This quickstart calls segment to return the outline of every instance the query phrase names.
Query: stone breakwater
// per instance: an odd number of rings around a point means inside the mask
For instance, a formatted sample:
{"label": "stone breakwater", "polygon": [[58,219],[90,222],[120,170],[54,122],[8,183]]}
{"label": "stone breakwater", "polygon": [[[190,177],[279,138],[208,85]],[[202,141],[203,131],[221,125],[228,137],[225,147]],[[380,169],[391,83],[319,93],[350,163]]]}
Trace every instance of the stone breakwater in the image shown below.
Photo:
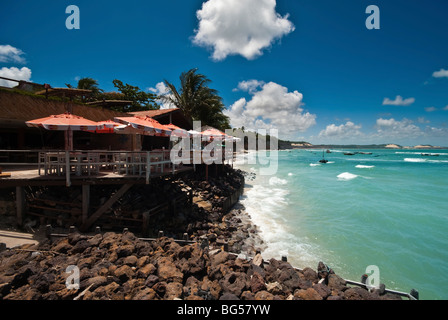
{"label": "stone breakwater", "polygon": [[[46,240],[38,245],[3,250],[0,254],[0,299],[9,300],[93,300],[100,299],[123,300],[170,300],[174,299],[195,300],[339,300],[401,299],[401,298],[378,290],[371,292],[359,287],[349,287],[344,280],[320,263],[317,270],[306,268],[300,271],[292,267],[288,262],[271,259],[265,262],[260,254],[249,260],[220,249],[212,249],[199,243],[182,246],[170,238],[162,237],[150,242],[140,240],[132,232],[117,233],[109,232],[89,237],[75,232],[60,240]],[[76,266],[79,270],[79,289],[68,289],[65,282],[70,274],[65,272],[68,266]]]}

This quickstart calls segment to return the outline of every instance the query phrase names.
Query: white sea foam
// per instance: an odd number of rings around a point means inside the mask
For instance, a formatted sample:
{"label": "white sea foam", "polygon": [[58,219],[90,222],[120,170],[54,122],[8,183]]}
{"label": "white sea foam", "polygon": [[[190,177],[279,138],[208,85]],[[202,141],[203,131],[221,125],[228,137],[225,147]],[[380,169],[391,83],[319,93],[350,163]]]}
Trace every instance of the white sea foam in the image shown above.
{"label": "white sea foam", "polygon": [[426,162],[427,160],[428,159],[414,158],[405,158],[404,161],[407,162]]}
{"label": "white sea foam", "polygon": [[320,166],[320,164],[312,163],[309,165],[312,167]]}
{"label": "white sea foam", "polygon": [[293,176],[294,174],[290,172],[289,174],[288,172],[288,176]]}
{"label": "white sea foam", "polygon": [[260,235],[264,242],[263,250],[262,254],[264,259],[268,259],[273,258],[280,259],[283,255],[287,256],[291,263],[297,263],[309,265],[308,261],[315,263],[315,253],[319,249],[313,248],[302,239],[293,233],[282,214],[287,207],[288,203],[286,199],[289,193],[288,189],[258,184],[254,184],[252,188],[248,189],[241,201],[244,206],[246,211],[250,215],[252,222],[260,229]]}
{"label": "white sea foam", "polygon": [[376,167],[373,165],[357,165],[354,167],[359,168],[364,168],[368,169]]}
{"label": "white sea foam", "polygon": [[288,181],[287,180],[276,177],[271,177],[269,180],[269,185],[273,186],[278,185],[284,185],[288,183]]}
{"label": "white sea foam", "polygon": [[358,177],[359,176],[348,172],[345,172],[340,174],[336,177],[340,180],[350,180],[354,179]]}

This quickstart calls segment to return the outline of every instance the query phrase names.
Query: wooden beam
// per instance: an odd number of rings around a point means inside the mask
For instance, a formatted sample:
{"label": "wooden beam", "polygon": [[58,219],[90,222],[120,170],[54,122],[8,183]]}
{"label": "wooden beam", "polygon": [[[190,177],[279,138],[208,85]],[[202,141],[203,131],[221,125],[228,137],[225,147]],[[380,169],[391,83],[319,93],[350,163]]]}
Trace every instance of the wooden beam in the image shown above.
{"label": "wooden beam", "polygon": [[100,218],[102,214],[112,207],[113,204],[131,188],[134,184],[130,183],[129,184],[125,184],[102,205],[96,212],[91,215],[81,227],[81,231],[85,232],[92,224]]}

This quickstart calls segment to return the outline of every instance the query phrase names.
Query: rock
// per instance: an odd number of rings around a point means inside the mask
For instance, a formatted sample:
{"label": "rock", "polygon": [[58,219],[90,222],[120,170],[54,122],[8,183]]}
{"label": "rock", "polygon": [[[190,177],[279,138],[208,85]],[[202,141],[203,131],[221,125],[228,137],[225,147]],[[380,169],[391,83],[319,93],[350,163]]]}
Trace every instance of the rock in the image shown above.
{"label": "rock", "polygon": [[285,264],[278,277],[278,282],[282,283],[285,286],[292,292],[296,289],[300,287],[301,281],[299,280],[301,280],[297,272],[288,262],[287,264]]}
{"label": "rock", "polygon": [[160,281],[169,281],[182,282],[183,277],[183,273],[179,271],[176,266],[171,259],[166,257],[163,257],[158,260],[157,274],[160,279]]}
{"label": "rock", "polygon": [[263,266],[263,259],[261,255],[262,254],[258,254],[253,258],[252,263],[253,264],[256,266],[261,267]]}
{"label": "rock", "polygon": [[149,263],[137,270],[137,277],[142,278],[148,278],[149,275],[154,273],[158,270],[157,269],[153,264]]}
{"label": "rock", "polygon": [[123,263],[130,266],[135,266],[137,264],[138,260],[138,258],[134,255],[129,255],[131,256],[127,256],[124,260]]}
{"label": "rock", "polygon": [[265,290],[267,289],[263,277],[258,273],[256,272],[251,276],[250,281],[250,286],[251,290],[253,293],[257,293],[258,291]]}
{"label": "rock", "polygon": [[305,290],[304,289],[300,289],[294,293],[294,296],[296,296],[304,300],[321,300],[323,299],[321,295],[314,289],[313,288],[309,288]]}
{"label": "rock", "polygon": [[266,284],[266,288],[268,292],[274,295],[279,295],[283,293],[283,289],[281,285],[277,282],[273,282]]}
{"label": "rock", "polygon": [[312,288],[323,298],[321,299],[326,299],[331,294],[331,290],[325,284],[321,283],[316,283],[318,284],[314,284]]}
{"label": "rock", "polygon": [[145,281],[145,286],[149,287],[153,287],[156,283],[160,281],[159,277],[153,274],[151,275],[149,275]]}
{"label": "rock", "polygon": [[328,277],[328,285],[327,285],[329,289],[334,290],[344,291],[346,288],[346,281],[337,275],[335,274],[330,274]]}
{"label": "rock", "polygon": [[241,295],[241,300],[255,300],[255,294],[250,291],[244,291]]}
{"label": "rock", "polygon": [[222,288],[217,279],[212,281],[206,276],[205,276],[202,281],[200,288],[202,290],[209,293],[210,297],[215,300],[218,300],[220,295],[222,291]]}
{"label": "rock", "polygon": [[75,245],[67,252],[72,255],[78,253],[83,253],[86,249],[90,247],[90,245],[87,240],[78,240]]}
{"label": "rock", "polygon": [[274,300],[274,295],[270,293],[267,291],[263,290],[256,293],[254,298],[256,299],[254,300]]}
{"label": "rock", "polygon": [[123,245],[118,247],[117,252],[117,254],[119,258],[124,257],[130,256],[134,251],[135,250],[135,246],[130,244],[126,245]]}
{"label": "rock", "polygon": [[127,265],[123,265],[123,266],[115,270],[114,275],[123,283],[127,281],[134,276],[134,272],[131,267]]}
{"label": "rock", "polygon": [[91,278],[87,279],[87,287],[91,285],[92,285],[90,291],[94,291],[97,288],[101,286],[103,286],[107,284],[107,278],[103,276],[98,276]]}
{"label": "rock", "polygon": [[163,298],[167,300],[181,299],[183,291],[183,287],[181,283],[177,282],[171,282],[166,285],[166,292]]}
{"label": "rock", "polygon": [[137,293],[137,294],[133,296],[133,300],[154,300],[158,299],[156,291],[151,288],[145,288],[141,290]]}
{"label": "rock", "polygon": [[240,296],[243,290],[245,290],[247,286],[246,285],[248,279],[246,274],[238,272],[232,272],[228,274],[219,282],[221,286],[224,293],[229,293],[233,294],[237,296]]}
{"label": "rock", "polygon": [[374,296],[370,294],[367,290],[359,287],[354,287],[356,288],[350,288],[344,291],[344,299],[349,300],[373,300],[374,298]]}
{"label": "rock", "polygon": [[229,292],[227,292],[223,294],[219,299],[220,300],[240,300],[237,295],[233,294]]}
{"label": "rock", "polygon": [[304,279],[308,280],[314,283],[317,282],[318,282],[318,274],[312,269],[308,267],[307,267],[303,269],[302,272]]}

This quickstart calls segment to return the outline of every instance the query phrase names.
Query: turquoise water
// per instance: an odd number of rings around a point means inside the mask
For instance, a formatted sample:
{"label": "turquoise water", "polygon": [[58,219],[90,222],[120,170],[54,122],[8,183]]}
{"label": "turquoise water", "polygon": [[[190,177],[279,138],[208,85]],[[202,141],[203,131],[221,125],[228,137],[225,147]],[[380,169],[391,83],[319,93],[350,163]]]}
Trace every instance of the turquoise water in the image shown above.
{"label": "turquoise water", "polygon": [[[387,288],[408,292],[413,288],[419,291],[420,299],[448,299],[448,150],[359,150],[373,153],[367,154],[344,155],[342,150],[332,150],[324,155],[329,162],[323,165],[318,162],[322,157],[322,150],[293,150],[278,152],[278,167],[274,175],[260,175],[260,168],[268,166],[258,164],[271,156],[262,157],[260,153],[250,153],[237,161],[236,167],[256,174],[256,179],[246,182],[247,187],[241,201],[259,229],[267,247],[262,253],[265,258],[287,255],[290,262],[297,267],[311,267],[315,269],[319,261],[323,261],[344,278],[358,281],[368,265],[377,265],[380,271],[380,280]],[[433,155],[423,157],[422,153]]]}

